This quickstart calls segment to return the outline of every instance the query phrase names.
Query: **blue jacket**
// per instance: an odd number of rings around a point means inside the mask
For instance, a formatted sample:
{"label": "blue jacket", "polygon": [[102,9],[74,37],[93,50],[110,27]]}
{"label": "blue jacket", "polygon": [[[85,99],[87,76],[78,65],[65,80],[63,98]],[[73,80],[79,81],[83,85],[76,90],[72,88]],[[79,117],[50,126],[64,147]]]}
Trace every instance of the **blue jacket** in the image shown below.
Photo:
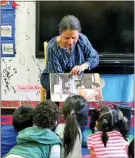
{"label": "blue jacket", "polygon": [[17,143],[16,142],[16,138],[18,134],[18,133],[14,128],[12,125],[2,125],[1,130],[1,157],[2,157],[9,152],[11,148],[15,146]]}

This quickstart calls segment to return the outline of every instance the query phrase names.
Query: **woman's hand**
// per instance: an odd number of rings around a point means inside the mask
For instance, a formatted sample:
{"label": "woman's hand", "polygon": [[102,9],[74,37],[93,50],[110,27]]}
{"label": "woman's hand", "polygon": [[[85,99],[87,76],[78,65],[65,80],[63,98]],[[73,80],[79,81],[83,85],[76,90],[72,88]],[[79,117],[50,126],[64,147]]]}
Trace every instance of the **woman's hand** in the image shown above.
{"label": "woman's hand", "polygon": [[83,71],[84,71],[83,67],[80,65],[81,66],[76,66],[71,70],[71,74],[74,75],[78,75]]}
{"label": "woman's hand", "polygon": [[73,67],[71,71],[71,74],[74,75],[78,75],[86,69],[88,69],[88,64],[86,63],[83,64],[78,66]]}

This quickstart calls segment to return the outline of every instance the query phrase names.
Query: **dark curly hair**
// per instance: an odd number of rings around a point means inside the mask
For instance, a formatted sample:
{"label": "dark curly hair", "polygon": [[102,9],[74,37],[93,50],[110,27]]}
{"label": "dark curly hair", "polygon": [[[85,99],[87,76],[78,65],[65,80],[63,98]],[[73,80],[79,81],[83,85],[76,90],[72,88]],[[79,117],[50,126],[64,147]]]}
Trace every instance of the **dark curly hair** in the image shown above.
{"label": "dark curly hair", "polygon": [[17,108],[16,109],[13,114],[13,118],[12,123],[16,131],[20,131],[28,127],[31,127],[33,124],[33,114],[34,108],[31,106],[21,106]]}
{"label": "dark curly hair", "polygon": [[38,127],[45,128],[52,128],[56,126],[56,122],[58,119],[59,110],[57,105],[53,102],[50,100],[46,100],[44,101],[39,103],[34,110],[33,120],[34,124],[38,126]]}

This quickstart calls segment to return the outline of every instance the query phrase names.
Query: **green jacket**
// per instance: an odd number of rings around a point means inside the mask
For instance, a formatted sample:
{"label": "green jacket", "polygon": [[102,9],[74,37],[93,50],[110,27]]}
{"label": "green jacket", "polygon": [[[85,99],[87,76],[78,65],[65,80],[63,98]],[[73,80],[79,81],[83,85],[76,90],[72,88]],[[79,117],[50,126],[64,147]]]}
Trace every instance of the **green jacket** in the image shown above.
{"label": "green jacket", "polygon": [[28,158],[49,158],[50,150],[53,145],[59,144],[61,145],[60,139],[59,139],[57,135],[50,130],[49,129],[45,129],[37,127],[38,126],[32,126],[34,127],[29,127],[25,129],[20,132],[19,133],[17,139],[17,145],[12,148],[9,152],[9,153],[4,156],[4,158],[8,155],[11,154],[19,155]]}

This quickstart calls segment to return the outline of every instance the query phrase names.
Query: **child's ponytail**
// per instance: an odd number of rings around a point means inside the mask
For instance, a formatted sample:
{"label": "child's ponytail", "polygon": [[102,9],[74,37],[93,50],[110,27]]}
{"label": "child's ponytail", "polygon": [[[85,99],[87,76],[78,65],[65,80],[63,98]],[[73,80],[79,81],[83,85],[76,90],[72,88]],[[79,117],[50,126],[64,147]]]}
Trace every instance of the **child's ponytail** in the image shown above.
{"label": "child's ponytail", "polygon": [[87,101],[82,97],[78,95],[73,95],[75,96],[69,96],[65,101],[63,104],[62,109],[62,114],[63,114],[66,121],[66,124],[64,130],[63,144],[64,148],[64,157],[67,157],[73,151],[76,141],[76,140],[79,135],[80,138],[80,127],[86,125],[86,123],[88,119],[88,115],[89,107]]}
{"label": "child's ponytail", "polygon": [[106,147],[107,141],[108,141],[108,137],[106,131],[103,131],[102,136],[102,141],[105,147]]}
{"label": "child's ponytail", "polygon": [[74,110],[71,110],[70,115],[69,113],[66,119],[66,125],[64,129],[64,135],[63,144],[65,152],[64,153],[64,157],[67,157],[69,153],[73,151],[73,149],[78,133],[80,137],[79,129],[78,131],[78,125],[75,112]]}
{"label": "child's ponytail", "polygon": [[102,141],[105,147],[106,147],[106,146],[108,139],[107,131],[108,125],[108,121],[105,119],[103,119],[101,123],[100,121],[100,127],[101,127],[103,132],[101,137],[102,139]]}

